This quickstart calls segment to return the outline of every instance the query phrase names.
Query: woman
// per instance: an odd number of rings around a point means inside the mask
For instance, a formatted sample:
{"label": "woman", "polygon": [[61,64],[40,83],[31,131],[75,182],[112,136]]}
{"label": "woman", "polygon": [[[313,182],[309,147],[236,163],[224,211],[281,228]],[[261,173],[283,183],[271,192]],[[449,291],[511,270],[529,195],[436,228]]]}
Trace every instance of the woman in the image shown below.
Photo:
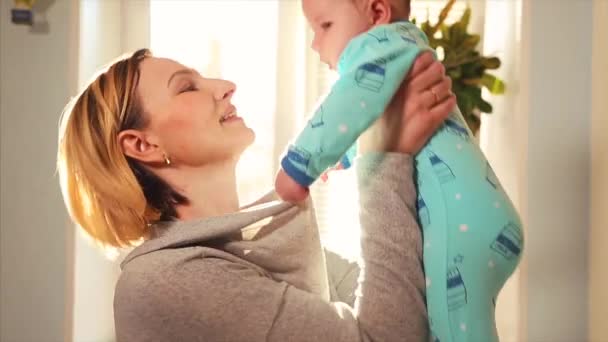
{"label": "woman", "polygon": [[73,220],[100,244],[117,247],[141,244],[124,259],[114,298],[117,341],[288,341],[425,340],[427,330],[420,234],[415,218],[415,191],[412,181],[412,158],[454,106],[455,100],[441,66],[427,54],[419,58],[402,96],[397,97],[399,113],[388,113],[362,139],[356,167],[360,178],[362,274],[354,308],[339,302],[330,302],[323,254],[310,201],[297,205],[279,202],[273,192],[247,207],[239,208],[236,187],[235,166],[243,150],[254,141],[254,134],[243,122],[230,102],[236,85],[222,80],[208,79],[174,61],[152,57],[146,49],[115,62],[95,80],[66,108],[61,124],[58,164],[64,198]]}

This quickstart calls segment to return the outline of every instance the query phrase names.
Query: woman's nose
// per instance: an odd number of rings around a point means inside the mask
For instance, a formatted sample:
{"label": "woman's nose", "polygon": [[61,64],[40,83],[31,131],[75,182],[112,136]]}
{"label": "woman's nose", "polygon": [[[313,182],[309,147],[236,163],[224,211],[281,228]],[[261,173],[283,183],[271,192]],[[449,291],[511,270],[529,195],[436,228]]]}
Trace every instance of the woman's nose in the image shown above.
{"label": "woman's nose", "polygon": [[236,90],[236,85],[232,82],[226,80],[216,79],[212,81],[215,83],[215,90],[214,92],[215,96],[214,96],[217,101],[228,99],[230,99],[233,95]]}

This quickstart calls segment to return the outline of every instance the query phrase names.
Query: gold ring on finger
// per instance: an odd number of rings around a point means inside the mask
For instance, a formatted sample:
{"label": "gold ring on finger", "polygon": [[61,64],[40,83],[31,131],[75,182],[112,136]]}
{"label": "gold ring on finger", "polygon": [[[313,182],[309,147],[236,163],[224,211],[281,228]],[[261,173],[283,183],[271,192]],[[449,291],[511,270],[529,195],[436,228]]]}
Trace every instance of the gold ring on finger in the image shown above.
{"label": "gold ring on finger", "polygon": [[435,103],[433,104],[435,104],[439,103],[439,99],[440,100],[438,95],[435,91],[435,90],[431,88],[430,90],[432,94],[433,94],[435,99]]}

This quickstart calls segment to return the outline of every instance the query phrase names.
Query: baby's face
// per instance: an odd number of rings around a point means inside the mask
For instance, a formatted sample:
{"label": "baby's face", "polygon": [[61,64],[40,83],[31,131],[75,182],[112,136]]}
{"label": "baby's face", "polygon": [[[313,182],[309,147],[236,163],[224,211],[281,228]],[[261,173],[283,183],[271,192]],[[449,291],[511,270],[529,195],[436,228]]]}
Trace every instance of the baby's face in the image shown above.
{"label": "baby's face", "polygon": [[351,39],[360,34],[368,30],[372,27],[372,22],[355,4],[353,0],[303,0],[303,10],[306,17],[314,32],[314,36],[312,47],[319,54],[321,61],[329,65],[331,69],[336,69],[339,58],[342,52]]}

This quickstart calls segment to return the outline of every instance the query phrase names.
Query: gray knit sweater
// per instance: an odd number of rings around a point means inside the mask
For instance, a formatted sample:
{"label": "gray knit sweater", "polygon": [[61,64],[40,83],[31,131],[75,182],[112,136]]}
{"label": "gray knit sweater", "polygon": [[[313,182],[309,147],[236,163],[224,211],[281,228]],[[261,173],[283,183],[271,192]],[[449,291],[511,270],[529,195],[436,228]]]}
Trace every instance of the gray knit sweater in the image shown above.
{"label": "gray knit sweater", "polygon": [[165,223],[153,226],[154,236],[130,253],[122,264],[122,273],[116,287],[114,302],[116,334],[118,342],[159,341],[227,341],[231,342],[280,341],[425,341],[429,335],[424,297],[425,284],[422,266],[421,233],[415,219],[415,190],[412,180],[412,159],[405,154],[367,154],[355,163],[359,181],[361,236],[361,272],[354,286],[356,298],[354,306],[330,300],[330,291],[349,284],[329,284],[325,260],[311,202],[298,206],[278,201],[273,193],[233,214],[195,221]]}

